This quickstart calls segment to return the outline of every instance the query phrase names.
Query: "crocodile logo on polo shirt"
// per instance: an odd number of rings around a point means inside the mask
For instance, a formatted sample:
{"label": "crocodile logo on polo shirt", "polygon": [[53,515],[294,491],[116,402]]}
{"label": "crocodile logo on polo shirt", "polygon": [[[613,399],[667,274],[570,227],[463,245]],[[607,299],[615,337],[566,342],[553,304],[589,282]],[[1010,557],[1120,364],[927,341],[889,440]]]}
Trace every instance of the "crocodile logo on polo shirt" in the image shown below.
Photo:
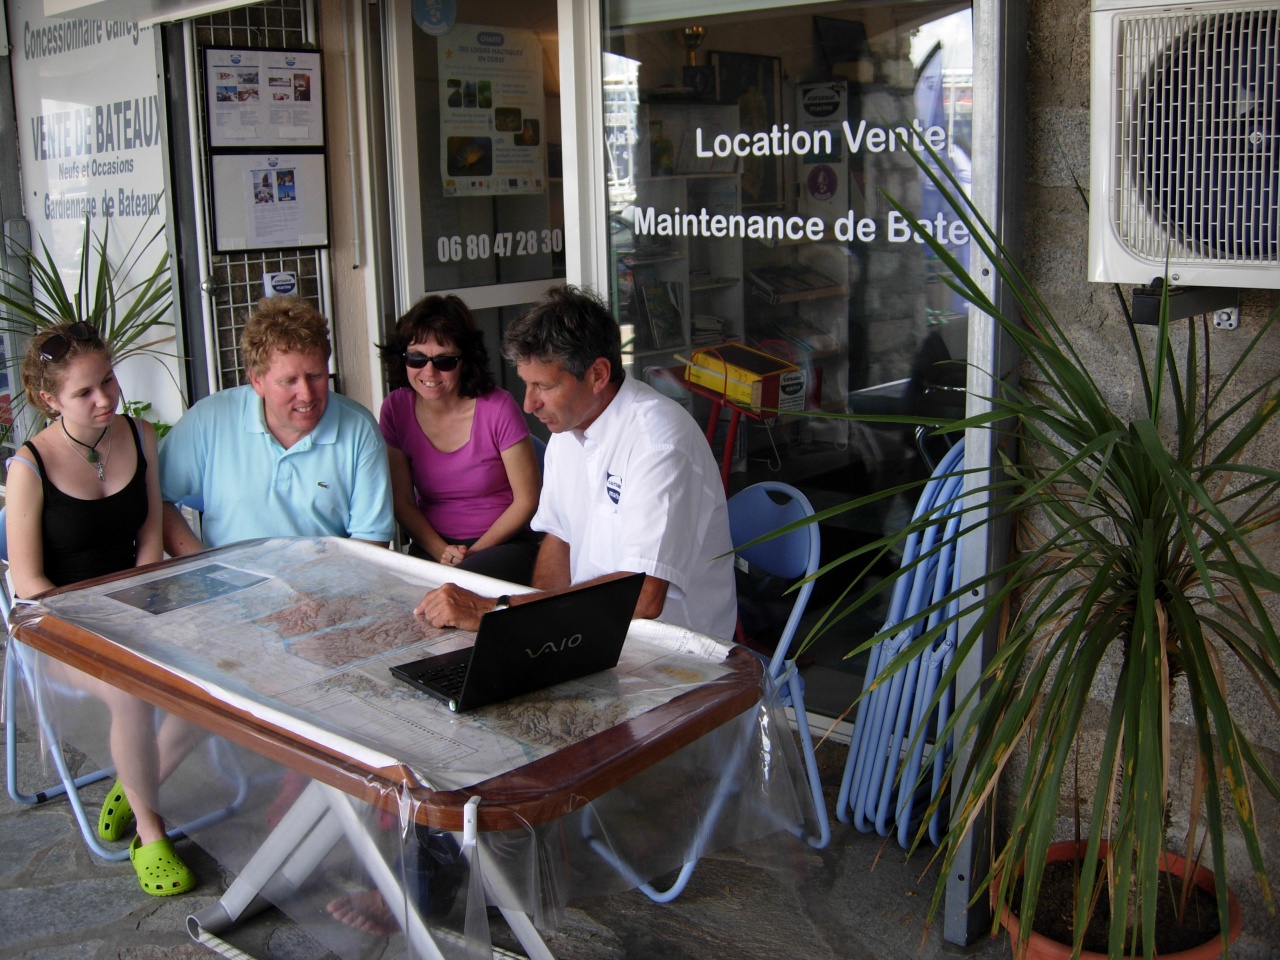
{"label": "crocodile logo on polo shirt", "polygon": [[619,504],[621,495],[622,485],[622,479],[619,475],[607,474],[606,484],[606,488],[609,498],[615,505]]}

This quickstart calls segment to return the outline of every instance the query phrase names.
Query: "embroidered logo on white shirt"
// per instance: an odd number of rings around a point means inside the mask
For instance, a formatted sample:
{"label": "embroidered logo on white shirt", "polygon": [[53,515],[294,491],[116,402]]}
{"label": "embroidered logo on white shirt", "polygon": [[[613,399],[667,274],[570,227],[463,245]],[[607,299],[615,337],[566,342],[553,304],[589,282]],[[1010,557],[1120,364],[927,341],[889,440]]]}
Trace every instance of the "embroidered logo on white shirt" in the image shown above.
{"label": "embroidered logo on white shirt", "polygon": [[622,485],[622,479],[619,475],[607,474],[606,487],[608,495],[613,504],[618,505],[620,500]]}

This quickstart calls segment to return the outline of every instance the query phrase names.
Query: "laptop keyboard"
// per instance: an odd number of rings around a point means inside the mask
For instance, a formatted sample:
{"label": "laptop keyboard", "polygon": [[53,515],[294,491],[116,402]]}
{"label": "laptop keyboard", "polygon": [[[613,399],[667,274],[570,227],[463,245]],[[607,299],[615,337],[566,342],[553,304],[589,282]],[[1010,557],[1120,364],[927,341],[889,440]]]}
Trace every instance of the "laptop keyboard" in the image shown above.
{"label": "laptop keyboard", "polygon": [[464,660],[456,663],[423,670],[418,675],[418,679],[423,683],[434,687],[452,698],[460,696],[470,660]]}

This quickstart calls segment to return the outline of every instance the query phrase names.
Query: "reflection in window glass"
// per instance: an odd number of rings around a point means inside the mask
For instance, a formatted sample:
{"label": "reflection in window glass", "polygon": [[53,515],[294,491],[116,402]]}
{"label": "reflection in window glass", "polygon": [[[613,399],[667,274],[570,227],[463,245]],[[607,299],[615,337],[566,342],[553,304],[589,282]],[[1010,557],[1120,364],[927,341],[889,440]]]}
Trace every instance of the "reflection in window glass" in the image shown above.
{"label": "reflection in window glass", "polygon": [[498,24],[492,6],[477,2],[458,2],[456,23],[444,33],[412,31],[425,287],[432,290],[555,278],[565,276],[557,25],[555,0],[533,0],[506,10]]}
{"label": "reflection in window glass", "polygon": [[[473,310],[479,331],[483,334],[496,384],[511,393],[519,405],[523,406],[525,388],[523,382],[516,373],[514,366],[502,358],[502,337],[507,327],[533,307],[534,303],[520,303],[497,308]],[[526,421],[535,435],[545,441],[549,436],[547,429],[536,417],[526,414]]]}
{"label": "reflection in window glass", "polygon": [[[613,300],[631,371],[684,402],[705,425],[713,397],[727,395],[748,407],[735,448],[729,451],[730,492],[762,479],[779,479],[799,486],[819,509],[926,475],[947,443],[900,428],[795,414],[804,412],[912,414],[956,418],[963,414],[968,314],[944,282],[947,270],[913,235],[911,219],[942,238],[962,264],[967,260],[968,234],[927,182],[897,137],[930,146],[966,190],[970,181],[973,47],[971,6],[966,3],[829,3],[793,9],[723,13],[732,3],[714,3],[714,16],[694,11],[686,21],[644,22],[645,3],[606,0],[603,76]],[[903,521],[913,502],[821,525],[826,560]],[[758,367],[781,366],[773,415],[750,409],[751,391],[725,374],[730,353],[756,363],[743,347],[765,354]],[[844,627],[832,662],[880,625],[872,614],[865,623]],[[818,585],[817,608],[839,588],[834,577]],[[832,709],[848,706],[851,687],[842,684]],[[885,198],[889,196],[913,214],[904,218]]]}

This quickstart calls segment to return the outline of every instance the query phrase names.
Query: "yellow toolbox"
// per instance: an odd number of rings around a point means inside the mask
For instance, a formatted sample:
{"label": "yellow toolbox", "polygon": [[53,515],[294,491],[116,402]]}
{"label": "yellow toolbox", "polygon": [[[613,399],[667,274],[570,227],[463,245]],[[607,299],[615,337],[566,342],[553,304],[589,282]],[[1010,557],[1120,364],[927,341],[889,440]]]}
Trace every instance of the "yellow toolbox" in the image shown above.
{"label": "yellow toolbox", "polygon": [[717,346],[695,350],[686,367],[687,381],[724,395],[730,401],[751,409],[786,410],[802,410],[804,405],[804,372],[794,364],[737,343],[728,343]]}

